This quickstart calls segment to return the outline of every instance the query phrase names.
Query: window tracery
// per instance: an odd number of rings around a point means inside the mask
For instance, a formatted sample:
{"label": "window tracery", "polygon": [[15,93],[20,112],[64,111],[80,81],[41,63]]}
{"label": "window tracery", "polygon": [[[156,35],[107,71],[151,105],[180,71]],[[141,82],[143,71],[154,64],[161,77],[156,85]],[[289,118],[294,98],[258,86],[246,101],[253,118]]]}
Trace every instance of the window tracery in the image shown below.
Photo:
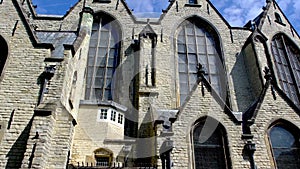
{"label": "window tracery", "polygon": [[206,72],[206,78],[216,92],[221,97],[225,95],[224,93],[225,89],[224,85],[224,76],[225,72],[223,72],[223,77],[221,72],[224,71],[222,61],[220,55],[220,50],[219,41],[215,33],[208,26],[204,27],[203,24],[197,22],[193,20],[186,20],[182,25],[178,34],[177,39],[178,68],[179,77],[180,95],[180,104],[182,104],[196,83],[197,79],[197,66],[200,62]]}
{"label": "window tracery", "polygon": [[86,100],[112,100],[112,95],[114,87],[112,80],[114,72],[119,62],[120,40],[121,32],[119,29],[119,25],[110,17],[106,15],[102,14],[94,21],[92,28],[91,38],[89,48],[88,60],[87,67],[86,90],[85,97]]}

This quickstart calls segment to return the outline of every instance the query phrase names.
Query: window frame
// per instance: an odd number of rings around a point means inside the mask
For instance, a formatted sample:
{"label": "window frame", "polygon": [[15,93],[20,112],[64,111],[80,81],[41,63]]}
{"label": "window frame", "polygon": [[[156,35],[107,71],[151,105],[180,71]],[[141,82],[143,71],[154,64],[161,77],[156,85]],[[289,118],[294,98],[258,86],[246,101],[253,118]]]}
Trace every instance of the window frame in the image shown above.
{"label": "window frame", "polygon": [[[273,128],[276,127],[280,127],[282,128],[291,134],[295,139],[296,140],[298,140],[298,143],[297,148],[299,152],[300,150],[300,136],[299,132],[300,132],[299,128],[290,122],[287,121],[282,119],[280,119],[272,123],[267,130],[266,135],[268,148],[269,152],[269,156],[272,164],[274,168],[278,169],[276,158],[274,154],[273,146],[272,145],[270,133]],[[300,167],[300,162],[299,165]],[[300,155],[299,156],[300,158]]]}
{"label": "window frame", "polygon": [[[113,100],[114,91],[116,83],[113,81],[114,73],[121,61],[121,46],[122,32],[120,26],[117,22],[117,20],[108,15],[104,13],[100,13],[95,15],[92,27],[87,63],[87,69],[85,87],[85,100],[95,100],[99,101],[108,100]],[[101,39],[103,35],[108,35],[107,39]],[[96,79],[100,80],[98,86],[96,83]],[[103,64],[101,58],[105,59]],[[92,37],[93,33],[95,33],[95,37]],[[113,57],[113,61],[111,64],[112,55]],[[106,52],[107,53],[98,54],[102,52]],[[103,42],[106,44],[103,46]],[[110,44],[114,42],[116,44]],[[106,83],[111,82],[108,84]],[[100,75],[97,74],[100,73]]]}
{"label": "window frame", "polygon": [[[300,63],[300,54],[300,50],[294,42],[286,35],[282,33],[277,33],[279,34],[274,35],[270,44],[271,53],[272,55],[271,59],[273,64],[273,71],[275,75],[276,83],[278,87],[295,106],[299,109],[300,107],[300,80],[297,80],[297,72],[293,72],[295,71],[292,64],[290,64],[296,60],[293,60],[298,58],[298,59],[299,65]],[[292,47],[299,52],[299,56],[290,54],[289,49]],[[278,40],[282,41],[282,51],[283,55],[284,56],[280,55]],[[296,100],[292,99],[291,96],[295,90],[296,94]],[[292,83],[288,82],[284,82],[284,81],[289,80],[288,76],[291,76],[290,81],[291,79]],[[283,66],[287,67],[288,72],[283,70]],[[284,74],[284,75],[286,79],[282,79],[283,74]],[[294,86],[294,90],[293,92],[292,90],[292,86]],[[282,75],[280,72],[279,74],[280,69],[283,73]],[[275,48],[273,43],[273,42],[275,43]],[[289,84],[289,86],[286,85]],[[297,101],[297,103],[294,102]],[[280,68],[278,67],[281,66]]]}
{"label": "window frame", "polygon": [[100,111],[99,114],[99,120],[102,120],[100,121],[104,120],[108,120],[109,114],[109,109],[102,108],[98,111]]}
{"label": "window frame", "polygon": [[196,167],[197,167],[195,162],[196,162],[194,138],[194,133],[196,128],[200,125],[205,125],[205,121],[209,118],[214,121],[218,125],[214,131],[219,130],[219,131],[222,135],[221,137],[224,156],[224,160],[226,168],[227,169],[232,169],[232,165],[231,158],[229,150],[228,137],[225,127],[218,121],[211,117],[207,116],[205,117],[203,117],[197,120],[191,128],[190,133],[191,148],[192,162],[193,168],[196,169]]}
{"label": "window frame", "polygon": [[[212,94],[217,94],[219,98],[224,99],[223,102],[228,102],[229,97],[228,92],[228,85],[226,77],[227,77],[227,73],[226,68],[224,65],[224,58],[222,47],[221,39],[218,32],[216,30],[210,23],[203,19],[195,16],[192,17],[188,18],[178,25],[177,30],[174,35],[173,43],[174,45],[174,49],[175,63],[176,61],[175,68],[176,72],[175,73],[177,78],[176,79],[175,86],[177,94],[177,104],[179,107],[183,104],[185,99],[181,100],[180,97],[181,94],[180,89],[180,80],[179,75],[180,77],[179,68],[179,58],[178,37],[180,36],[180,32],[184,29],[185,29],[186,25],[190,24],[194,26],[194,28],[198,28],[202,30],[205,30],[204,34],[208,34],[213,41],[214,43],[215,54],[214,55],[221,61],[217,63],[223,68],[217,70],[217,74],[224,74],[224,76],[218,76],[219,81],[221,85],[216,85],[219,87],[220,93],[223,95],[220,95],[214,90],[211,91],[216,92]],[[193,53],[197,56],[197,62],[201,64],[200,59],[199,52],[197,51]],[[206,61],[208,58],[209,60],[208,55],[212,55],[207,52],[203,54],[206,55]],[[190,53],[186,51],[182,54],[188,55]],[[210,85],[212,84],[210,80],[206,78]],[[194,34],[195,38],[194,40],[196,40],[198,35]],[[198,44],[196,41],[194,45],[199,46],[199,42]],[[187,45],[186,41],[182,44]],[[188,46],[185,46],[185,47],[187,51]],[[194,32],[198,30],[194,29],[193,29]],[[209,47],[206,44],[205,48]],[[205,66],[205,70],[208,71],[207,69]],[[185,37],[184,41],[187,40]],[[188,95],[190,91],[186,94]],[[208,75],[209,77],[210,79],[210,75]],[[205,72],[208,73],[210,72]]]}

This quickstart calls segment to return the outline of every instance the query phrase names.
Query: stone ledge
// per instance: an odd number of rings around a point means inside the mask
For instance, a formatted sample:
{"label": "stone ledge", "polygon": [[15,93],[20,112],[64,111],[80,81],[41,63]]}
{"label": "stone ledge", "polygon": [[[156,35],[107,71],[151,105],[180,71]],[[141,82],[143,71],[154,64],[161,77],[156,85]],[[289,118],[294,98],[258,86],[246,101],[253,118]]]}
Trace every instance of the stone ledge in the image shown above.
{"label": "stone ledge", "polygon": [[133,144],[137,141],[133,139],[106,139],[105,138],[104,143],[108,143],[121,144]]}
{"label": "stone ledge", "polygon": [[124,112],[127,111],[128,108],[125,106],[120,104],[113,101],[108,101],[92,100],[80,100],[80,107],[81,105],[94,106],[106,106],[114,108],[120,110]]}

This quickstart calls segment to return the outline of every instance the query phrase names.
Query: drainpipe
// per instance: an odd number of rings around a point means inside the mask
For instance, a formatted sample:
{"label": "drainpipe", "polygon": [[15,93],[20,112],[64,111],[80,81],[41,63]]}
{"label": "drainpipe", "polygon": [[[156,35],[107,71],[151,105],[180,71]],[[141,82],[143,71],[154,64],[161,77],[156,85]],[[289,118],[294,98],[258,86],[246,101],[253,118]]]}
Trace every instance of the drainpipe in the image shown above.
{"label": "drainpipe", "polygon": [[250,141],[248,141],[244,147],[244,149],[245,153],[248,155],[250,161],[251,169],[257,169],[256,165],[255,164],[254,157],[254,153],[256,150],[255,144]]}

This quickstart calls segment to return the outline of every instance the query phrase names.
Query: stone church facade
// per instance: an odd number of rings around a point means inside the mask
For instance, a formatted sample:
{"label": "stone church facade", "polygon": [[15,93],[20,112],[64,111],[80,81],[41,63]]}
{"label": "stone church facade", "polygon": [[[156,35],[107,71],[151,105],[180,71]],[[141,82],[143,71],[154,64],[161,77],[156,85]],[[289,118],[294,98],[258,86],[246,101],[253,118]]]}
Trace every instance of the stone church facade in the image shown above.
{"label": "stone church facade", "polygon": [[275,1],[267,0],[262,13],[242,27],[231,27],[209,0],[171,0],[169,6],[163,10],[160,18],[136,18],[124,0],[80,0],[62,17],[36,14],[31,0],[2,0],[0,4],[1,15],[0,30],[0,74],[0,168],[37,168],[44,169],[73,168],[134,168],[215,169],[219,168],[226,169],[293,169],[300,168],[300,37]]}

